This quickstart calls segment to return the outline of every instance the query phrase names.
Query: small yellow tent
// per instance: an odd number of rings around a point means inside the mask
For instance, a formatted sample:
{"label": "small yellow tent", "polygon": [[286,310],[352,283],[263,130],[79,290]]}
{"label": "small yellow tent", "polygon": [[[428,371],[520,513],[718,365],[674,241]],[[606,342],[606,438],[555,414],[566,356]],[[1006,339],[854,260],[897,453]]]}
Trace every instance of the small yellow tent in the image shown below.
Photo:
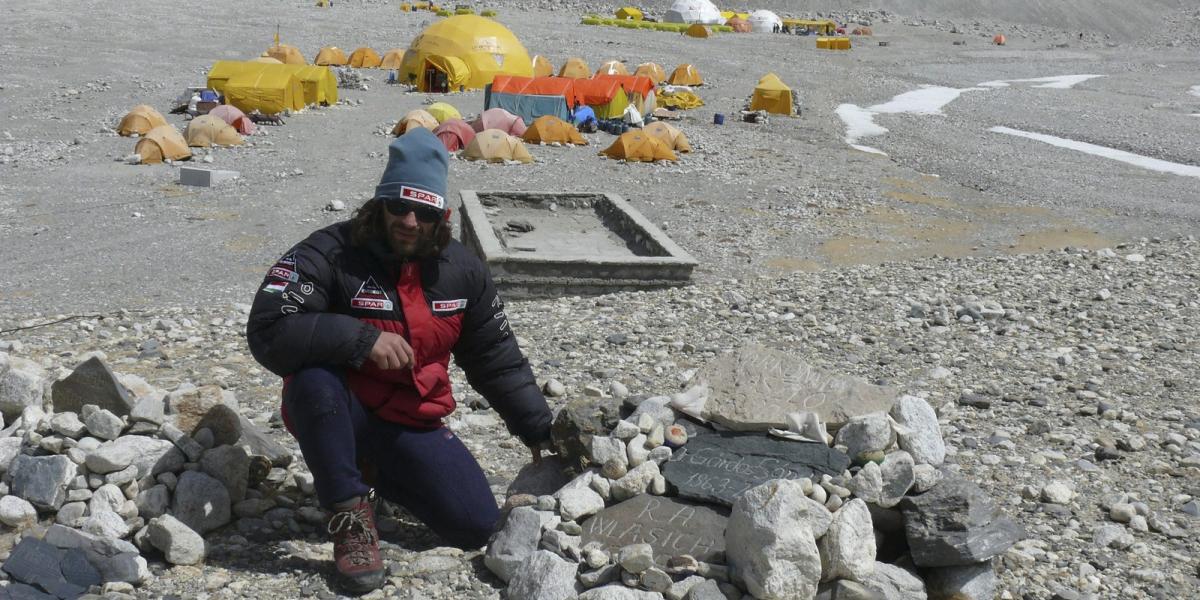
{"label": "small yellow tent", "polygon": [[558,73],[559,77],[578,79],[586,79],[592,77],[592,72],[584,59],[577,57],[571,57],[564,62]]}
{"label": "small yellow tent", "polygon": [[688,139],[680,130],[673,126],[662,121],[655,121],[642,129],[643,132],[656,138],[663,142],[667,147],[678,153],[689,153],[692,149]]}
{"label": "small yellow tent", "polygon": [[487,129],[478,133],[463,152],[462,157],[469,160],[484,160],[490,162],[518,161],[524,163],[532,163],[533,159],[521,140],[503,131],[496,129]]}
{"label": "small yellow tent", "polygon": [[793,114],[792,96],[791,89],[787,86],[773,73],[769,73],[760,79],[754,90],[749,110],[765,110],[770,113],[788,115]]}
{"label": "small yellow tent", "polygon": [[326,66],[342,66],[347,64],[347,57],[343,49],[332,46],[320,48],[313,62],[317,65]]}
{"label": "small yellow tent", "polygon": [[117,130],[120,136],[142,135],[159,126],[168,125],[162,114],[148,105],[136,105],[125,115],[118,126]]}
{"label": "small yellow tent", "polygon": [[555,143],[577,145],[586,145],[587,141],[573,125],[553,115],[543,115],[534,120],[522,137],[525,142],[532,143]]}
{"label": "small yellow tent", "polygon": [[699,86],[704,83],[702,78],[693,65],[684,63],[680,65],[675,69],[667,80],[668,84],[675,85]]}
{"label": "small yellow tent", "polygon": [[405,114],[394,127],[391,134],[398,137],[411,129],[419,127],[423,127],[432,131],[438,127],[440,121],[427,111],[422,109],[414,109]]}
{"label": "small yellow tent", "polygon": [[220,118],[212,115],[202,115],[191,120],[185,130],[184,135],[188,146],[195,147],[226,146],[242,145],[244,142],[242,137],[237,130]]}
{"label": "small yellow tent", "polygon": [[288,110],[299,110],[305,107],[304,88],[293,70],[282,67],[271,68],[267,65],[262,65],[267,68],[256,71],[248,71],[235,75],[226,82],[224,92],[228,103],[247,113],[256,110],[264,114],[275,114]]}
{"label": "small yellow tent", "polygon": [[448,119],[455,118],[462,119],[461,113],[456,108],[449,104],[442,102],[435,102],[427,107],[426,111],[436,119],[439,124],[444,122]]}
{"label": "small yellow tent", "polygon": [[615,159],[622,159],[633,162],[652,162],[660,160],[666,160],[677,161],[677,155],[657,138],[638,130],[631,130],[618,137],[614,143],[600,153],[603,155]]}
{"label": "small yellow tent", "polygon": [[533,73],[533,77],[549,77],[554,75],[554,68],[552,64],[547,58],[542,55],[537,55],[532,58]]}
{"label": "small yellow tent", "polygon": [[348,63],[351,67],[358,68],[375,68],[379,67],[382,61],[381,57],[372,49],[368,47],[360,47],[353,51],[349,59]]}
{"label": "small yellow tent", "polygon": [[275,58],[285,64],[303,65],[308,63],[300,52],[298,48],[288,45],[280,44],[271,47],[266,51],[266,55]]}
{"label": "small yellow tent", "polygon": [[167,124],[156,127],[147,132],[137,143],[134,150],[141,158],[142,164],[156,164],[168,160],[183,160],[191,157],[191,153],[185,140],[172,125]]}
{"label": "small yellow tent", "polygon": [[614,75],[629,75],[628,71],[626,67],[622,62],[615,60],[610,60],[604,62],[597,70],[595,74]]}
{"label": "small yellow tent", "polygon": [[401,48],[394,48],[386,52],[381,59],[380,68],[387,69],[396,69],[400,68],[405,50]]}
{"label": "small yellow tent", "polygon": [[617,10],[615,14],[616,19],[640,21],[644,18],[642,11],[634,7],[627,6]]}
{"label": "small yellow tent", "polygon": [[662,67],[656,63],[649,62],[638,65],[634,75],[649,78],[656,85],[660,83],[666,79],[666,74]]}
{"label": "small yellow tent", "polygon": [[525,48],[511,31],[496,21],[475,15],[457,15],[433,23],[413,40],[403,59],[400,74],[400,81],[415,83],[419,90],[427,92],[456,91],[461,88],[479,89],[490,83],[497,74],[505,74],[526,77],[532,76],[532,62]]}
{"label": "small yellow tent", "polygon": [[697,23],[693,23],[685,30],[686,36],[697,38],[709,38],[709,31],[703,24]]}

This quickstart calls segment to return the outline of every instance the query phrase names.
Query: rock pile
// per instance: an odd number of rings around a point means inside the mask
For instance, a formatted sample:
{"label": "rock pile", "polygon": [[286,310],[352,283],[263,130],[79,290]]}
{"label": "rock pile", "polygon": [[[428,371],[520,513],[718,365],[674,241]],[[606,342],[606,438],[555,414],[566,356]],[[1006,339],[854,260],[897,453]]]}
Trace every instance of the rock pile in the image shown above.
{"label": "rock pile", "polygon": [[[935,410],[923,399],[908,395],[881,401],[890,388],[817,371],[782,353],[749,345],[699,371],[694,388],[677,396],[648,398],[607,432],[597,431],[600,411],[572,410],[584,422],[562,431],[590,431],[586,456],[567,455],[556,465],[526,470],[510,488],[504,523],[489,545],[484,564],[507,583],[510,600],[617,599],[719,600],[749,597],[766,600],[825,598],[936,599],[991,599],[997,590],[993,561],[1025,536],[1023,528],[1003,514],[982,489],[943,465],[946,453]],[[732,395],[737,389],[751,405],[776,397],[783,406],[814,408],[815,412],[794,415],[789,431],[771,428],[778,414],[733,408]],[[583,472],[560,487],[544,472],[560,465],[584,465]],[[687,418],[684,413],[702,416],[721,430]],[[829,398],[834,404],[824,405],[815,398]]]}
{"label": "rock pile", "polygon": [[[297,506],[299,497],[312,493],[311,475],[287,471],[293,454],[269,438],[238,413],[236,397],[218,386],[185,384],[167,394],[136,376],[118,376],[96,355],[82,362],[66,377],[53,381],[39,364],[0,352],[0,410],[9,426],[0,432],[0,523],[26,531],[2,567],[14,581],[7,589],[37,588],[56,597],[73,598],[98,585],[109,591],[146,581],[151,575],[144,555],[162,556],[171,565],[194,565],[206,559],[204,535],[241,517],[239,528],[251,527],[273,508]],[[309,505],[298,510],[305,521],[320,522],[324,514]],[[42,517],[51,524],[39,527]]]}

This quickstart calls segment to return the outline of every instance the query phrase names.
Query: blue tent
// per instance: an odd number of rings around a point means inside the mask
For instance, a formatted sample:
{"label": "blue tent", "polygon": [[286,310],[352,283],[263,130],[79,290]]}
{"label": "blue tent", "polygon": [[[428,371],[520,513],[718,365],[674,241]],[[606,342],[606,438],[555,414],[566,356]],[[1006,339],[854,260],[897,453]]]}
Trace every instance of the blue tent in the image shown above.
{"label": "blue tent", "polygon": [[597,120],[594,110],[589,106],[585,105],[580,105],[574,112],[570,119],[573,124],[578,127],[590,121],[595,123]]}

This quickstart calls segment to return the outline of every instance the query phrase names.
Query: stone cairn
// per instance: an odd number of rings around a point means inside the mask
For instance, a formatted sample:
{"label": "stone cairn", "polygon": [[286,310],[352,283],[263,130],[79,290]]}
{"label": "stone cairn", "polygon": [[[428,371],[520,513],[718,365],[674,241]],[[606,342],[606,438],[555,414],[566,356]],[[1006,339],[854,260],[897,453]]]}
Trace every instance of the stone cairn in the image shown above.
{"label": "stone cairn", "polygon": [[[508,584],[508,600],[738,600],[878,599],[883,600],[991,600],[997,585],[992,560],[1025,536],[1022,527],[1004,515],[980,488],[943,464],[946,452],[935,411],[925,400],[857,379],[818,371],[783,353],[751,346],[721,358],[696,375],[697,386],[679,395],[646,399],[608,431],[601,422],[611,410],[584,399],[561,410],[554,429],[564,459],[526,466],[509,491],[503,524],[489,544],[484,564]],[[773,407],[755,405],[754,392],[769,393]],[[553,471],[563,467],[582,473],[570,479]]]}
{"label": "stone cairn", "polygon": [[[87,592],[129,592],[152,576],[143,554],[183,566],[201,563],[208,553],[204,535],[237,519],[238,530],[251,531],[268,523],[273,509],[295,508],[313,493],[311,474],[288,469],[293,457],[287,449],[267,437],[238,412],[234,395],[214,385],[197,387],[186,383],[170,393],[155,388],[136,376],[114,374],[98,357],[88,358],[66,377],[52,382],[39,364],[0,352],[0,412],[11,423],[0,432],[0,522],[24,532],[2,565],[11,582],[5,591],[25,597],[74,598]],[[306,521],[321,523],[323,512],[309,503],[294,512]]]}

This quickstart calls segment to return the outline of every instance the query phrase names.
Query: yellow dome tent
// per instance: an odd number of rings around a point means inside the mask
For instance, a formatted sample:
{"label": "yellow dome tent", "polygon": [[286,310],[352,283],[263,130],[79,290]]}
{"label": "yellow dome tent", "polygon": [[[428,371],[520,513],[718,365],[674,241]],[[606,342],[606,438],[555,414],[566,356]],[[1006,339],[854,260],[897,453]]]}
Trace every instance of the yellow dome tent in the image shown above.
{"label": "yellow dome tent", "polygon": [[549,77],[554,75],[554,68],[551,62],[545,57],[541,55],[537,55],[532,59],[533,77]]}
{"label": "yellow dome tent", "polygon": [[462,119],[461,113],[456,108],[449,104],[442,102],[435,102],[424,109],[437,120],[439,124],[444,122],[448,119],[455,118]]}
{"label": "yellow dome tent", "polygon": [[185,140],[172,125],[167,124],[153,128],[136,143],[134,151],[141,157],[142,164],[154,164],[161,163],[165,160],[183,160],[191,157],[191,153]]}
{"label": "yellow dome tent", "polygon": [[686,36],[697,38],[709,38],[709,31],[703,24],[697,23],[693,23],[685,30]]}
{"label": "yellow dome tent", "polygon": [[635,71],[634,75],[649,78],[656,85],[662,82],[666,79],[666,74],[662,67],[656,63],[650,62],[640,64]]}
{"label": "yellow dome tent", "polygon": [[224,92],[228,103],[247,113],[257,110],[264,114],[275,114],[288,110],[301,110],[305,105],[304,87],[294,71],[283,67],[270,68],[267,64],[264,69],[247,71],[235,75],[225,83]]}
{"label": "yellow dome tent", "polygon": [[618,137],[614,143],[600,153],[612,159],[622,159],[633,162],[652,162],[660,160],[667,160],[676,161],[677,157],[672,150],[657,138],[639,130],[631,130]]}
{"label": "yellow dome tent", "polygon": [[237,130],[220,118],[212,115],[203,115],[190,120],[184,134],[187,146],[195,147],[226,146],[242,145],[244,140]]}
{"label": "yellow dome tent", "polygon": [[122,119],[117,128],[120,136],[145,135],[153,129],[168,124],[162,114],[148,105],[136,105]]}
{"label": "yellow dome tent", "polygon": [[643,20],[643,12],[636,8],[627,6],[619,9],[615,13],[616,19],[640,21]]}
{"label": "yellow dome tent", "polygon": [[420,91],[431,92],[456,91],[461,88],[479,89],[492,82],[495,75],[504,74],[526,77],[532,76],[532,62],[525,48],[512,32],[496,21],[475,15],[457,15],[435,22],[414,39],[404,57],[400,71],[400,80],[415,83]]}
{"label": "yellow dome tent", "polygon": [[675,85],[699,86],[704,83],[702,78],[693,65],[684,63],[680,65],[675,69],[667,80],[668,84]]}
{"label": "yellow dome tent", "polygon": [[372,49],[368,47],[361,47],[353,51],[349,59],[348,63],[351,67],[358,68],[375,68],[379,67],[382,61],[381,57]]}
{"label": "yellow dome tent", "polygon": [[328,46],[320,49],[313,62],[317,65],[326,66],[342,66],[347,64],[347,57],[344,51],[338,47]]}
{"label": "yellow dome tent", "polygon": [[268,56],[260,56],[246,62],[280,65],[284,63],[275,58]]}
{"label": "yellow dome tent", "polygon": [[578,79],[587,79],[591,77],[592,73],[586,62],[582,58],[576,57],[571,57],[564,62],[558,73],[559,77]]}
{"label": "yellow dome tent", "polygon": [[283,44],[279,44],[269,48],[266,52],[267,56],[277,59],[284,64],[303,65],[308,63],[297,47]]}
{"label": "yellow dome tent", "polygon": [[525,142],[532,143],[555,143],[577,145],[586,145],[587,141],[573,125],[553,115],[543,115],[534,120],[532,124],[528,127],[522,137]]}
{"label": "yellow dome tent", "polygon": [[749,110],[765,110],[770,113],[788,115],[793,114],[791,89],[787,86],[773,73],[769,73],[760,79],[754,90]]}
{"label": "yellow dome tent", "polygon": [[381,59],[380,68],[387,69],[398,69],[400,68],[405,50],[401,48],[394,48],[386,52]]}
{"label": "yellow dome tent", "polygon": [[398,137],[411,129],[419,127],[423,127],[432,131],[438,127],[439,123],[438,119],[427,111],[422,109],[414,109],[405,114],[394,127],[391,134]]}
{"label": "yellow dome tent", "polygon": [[496,129],[487,129],[478,133],[463,152],[462,157],[469,160],[483,160],[490,162],[518,161],[524,163],[532,163],[533,159],[521,140],[503,131]]}
{"label": "yellow dome tent", "polygon": [[603,63],[596,71],[596,75],[604,74],[605,75],[629,75],[628,71],[626,67],[622,62],[615,60],[610,60]]}
{"label": "yellow dome tent", "polygon": [[662,121],[655,121],[642,129],[643,132],[658,139],[675,152],[684,153],[689,153],[692,149],[686,136],[680,130],[673,126]]}

